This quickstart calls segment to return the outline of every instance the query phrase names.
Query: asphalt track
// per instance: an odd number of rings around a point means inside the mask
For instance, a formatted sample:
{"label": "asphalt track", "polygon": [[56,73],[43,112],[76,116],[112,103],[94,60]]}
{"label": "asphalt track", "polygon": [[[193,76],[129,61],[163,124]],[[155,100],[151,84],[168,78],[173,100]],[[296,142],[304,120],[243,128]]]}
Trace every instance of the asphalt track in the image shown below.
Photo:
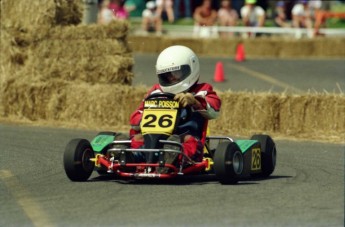
{"label": "asphalt track", "polygon": [[245,179],[237,185],[221,185],[213,175],[192,176],[164,182],[151,180],[125,181],[113,178],[103,178],[94,173],[88,182],[70,182],[64,172],[62,160],[64,148],[70,139],[79,137],[90,139],[97,133],[76,130],[33,127],[0,124],[1,157],[0,162],[0,226],[321,226],[344,226],[344,149],[342,145],[303,142],[277,141],[278,157],[276,169],[270,178],[258,180]]}
{"label": "asphalt track", "polygon": [[[200,73],[200,82],[207,82],[212,84],[215,89],[223,91],[229,90],[233,91],[266,92],[273,92],[293,94],[313,93],[318,92],[341,93],[345,93],[345,59],[289,59],[285,60],[279,59],[247,59],[243,62],[236,62],[233,58],[217,57],[200,57],[201,72]],[[136,76],[133,82],[134,86],[142,84],[150,86],[158,81],[155,75],[155,65],[158,54],[137,54],[133,57],[135,61],[134,72]],[[218,83],[214,82],[216,67],[217,63],[223,66],[224,82]]]}
{"label": "asphalt track", "polygon": [[[64,129],[23,126],[0,123],[0,226],[220,226],[344,226],[344,145],[309,142],[276,140],[278,152],[277,167],[269,179],[244,179],[237,185],[221,185],[213,175],[205,176],[188,176],[176,180],[163,182],[154,180],[123,181],[119,179],[99,177],[95,172],[88,181],[83,183],[69,181],[64,172],[62,159],[65,146],[71,138],[82,138],[91,139],[98,132]],[[313,89],[320,91],[338,92],[344,88],[344,65],[342,60],[256,60],[238,63],[226,59],[208,58],[202,59],[203,75],[209,75],[204,79],[212,81],[214,66],[217,61],[222,60],[227,74],[226,82],[214,85],[217,89],[246,90],[264,91],[303,92]],[[141,80],[143,75],[155,70],[147,65],[155,59],[154,55],[136,55],[135,73],[141,74],[134,82],[144,81],[150,83],[149,79]],[[240,70],[236,66],[246,68]],[[234,78],[243,79],[238,82]]]}

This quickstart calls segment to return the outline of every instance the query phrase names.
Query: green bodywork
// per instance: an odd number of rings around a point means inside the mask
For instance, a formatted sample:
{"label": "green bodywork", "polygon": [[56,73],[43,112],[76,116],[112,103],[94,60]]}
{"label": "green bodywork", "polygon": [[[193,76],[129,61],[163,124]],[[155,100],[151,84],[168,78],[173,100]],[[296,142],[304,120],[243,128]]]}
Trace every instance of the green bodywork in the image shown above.
{"label": "green bodywork", "polygon": [[91,145],[94,151],[94,152],[99,153],[110,143],[114,141],[115,135],[98,135],[91,141]]}
{"label": "green bodywork", "polygon": [[239,147],[240,148],[242,153],[244,153],[254,144],[258,142],[257,140],[239,140],[235,141],[235,142]]}

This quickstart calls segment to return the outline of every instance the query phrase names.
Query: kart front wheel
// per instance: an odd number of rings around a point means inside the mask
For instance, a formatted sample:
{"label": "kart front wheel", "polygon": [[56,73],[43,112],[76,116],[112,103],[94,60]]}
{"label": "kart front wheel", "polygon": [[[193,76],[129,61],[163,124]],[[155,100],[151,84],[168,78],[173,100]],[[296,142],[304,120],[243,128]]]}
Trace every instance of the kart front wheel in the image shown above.
{"label": "kart front wheel", "polygon": [[66,174],[71,181],[86,181],[91,175],[95,165],[90,159],[94,157],[94,152],[88,140],[84,139],[72,139],[67,145],[65,149],[63,161],[64,161],[64,167]]}
{"label": "kart front wheel", "polygon": [[238,181],[243,171],[244,162],[242,153],[240,149],[236,143],[228,141],[226,141],[219,144],[215,152],[214,157],[214,169],[216,176],[222,184],[236,184]]}

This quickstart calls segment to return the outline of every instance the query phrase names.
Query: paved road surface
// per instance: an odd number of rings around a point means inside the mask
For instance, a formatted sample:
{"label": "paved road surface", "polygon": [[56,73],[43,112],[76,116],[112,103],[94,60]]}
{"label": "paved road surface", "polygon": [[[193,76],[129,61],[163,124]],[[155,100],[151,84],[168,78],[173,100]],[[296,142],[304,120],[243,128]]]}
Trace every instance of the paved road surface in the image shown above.
{"label": "paved road surface", "polygon": [[102,179],[95,173],[87,183],[70,182],[64,173],[62,160],[64,147],[70,139],[80,137],[91,139],[97,132],[62,129],[31,127],[0,124],[0,226],[197,226],[339,226],[344,226],[344,147],[340,145],[302,142],[276,141],[278,150],[277,168],[271,177],[265,180],[245,180],[234,186],[220,185],[213,176],[189,177],[180,181],[169,181],[162,183],[155,181],[141,181],[127,182],[115,179]]}
{"label": "paved road surface", "polygon": [[[266,92],[266,91],[277,92],[298,93],[315,92],[345,92],[345,59],[317,60],[305,60],[300,59],[296,60],[266,59],[261,60],[255,59],[248,59],[247,61],[238,63],[231,59],[227,58],[205,57],[200,57],[201,69],[201,77],[200,81],[212,83],[217,90],[247,91]],[[134,72],[136,76],[133,82],[134,85],[143,84],[150,86],[157,81],[155,74],[155,63],[158,55],[154,54],[134,54],[135,63]],[[213,82],[217,61],[223,65],[226,82],[218,83]]]}

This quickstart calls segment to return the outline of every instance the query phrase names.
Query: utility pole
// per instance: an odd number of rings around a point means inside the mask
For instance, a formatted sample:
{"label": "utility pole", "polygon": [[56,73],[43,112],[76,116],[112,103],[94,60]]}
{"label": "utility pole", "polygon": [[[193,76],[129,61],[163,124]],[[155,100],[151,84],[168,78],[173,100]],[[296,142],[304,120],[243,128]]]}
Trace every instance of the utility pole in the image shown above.
{"label": "utility pole", "polygon": [[86,24],[97,23],[98,9],[98,0],[83,0],[84,7],[83,16],[83,24]]}

